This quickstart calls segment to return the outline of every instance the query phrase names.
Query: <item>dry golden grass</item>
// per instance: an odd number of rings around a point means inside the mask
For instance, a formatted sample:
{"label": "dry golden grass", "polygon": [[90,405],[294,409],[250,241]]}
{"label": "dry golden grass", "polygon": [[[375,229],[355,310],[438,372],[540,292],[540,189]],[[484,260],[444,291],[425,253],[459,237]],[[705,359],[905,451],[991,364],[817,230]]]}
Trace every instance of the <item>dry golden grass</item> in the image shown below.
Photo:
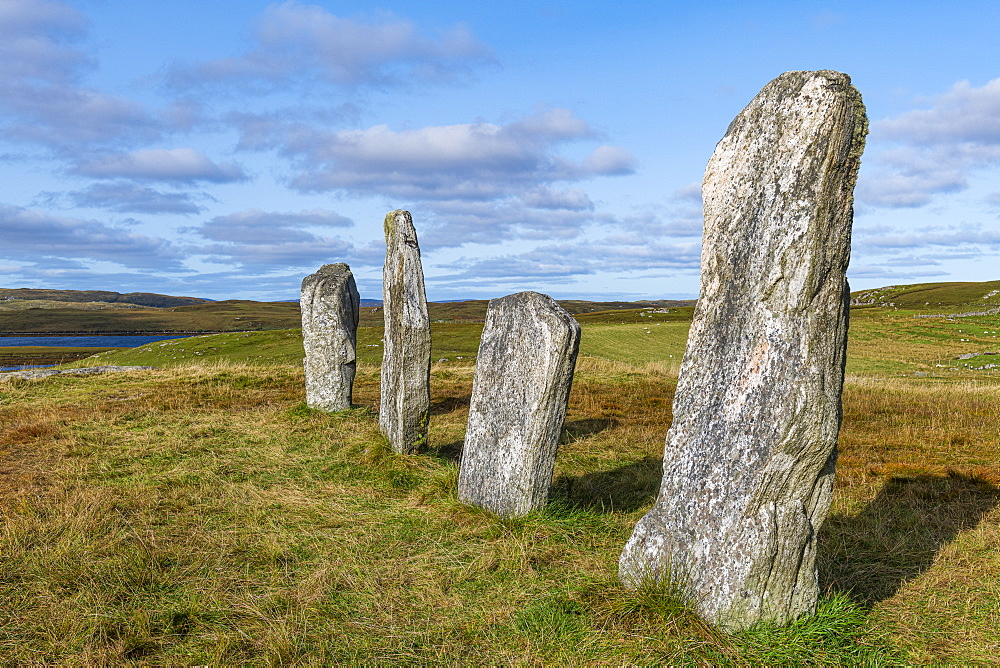
{"label": "dry golden grass", "polygon": [[990,378],[966,379],[950,382],[931,379],[878,379],[852,378],[844,389],[844,416],[833,513],[821,533],[821,574],[830,589],[847,591],[864,604],[873,606],[872,618],[910,652],[914,662],[992,663],[1000,653],[1000,421],[1000,383]]}
{"label": "dry golden grass", "polygon": [[821,535],[821,578],[829,597],[819,615],[787,629],[728,636],[712,631],[669,595],[625,591],[616,584],[617,557],[633,525],[654,500],[676,376],[670,363],[629,364],[581,357],[574,385],[549,509],[517,520],[504,520],[454,501],[457,467],[472,381],[472,365],[453,361],[433,364],[431,448],[405,458],[391,454],[377,430],[378,367],[359,364],[354,411],[330,416],[304,408],[301,368],[284,364],[212,362],[144,373],[8,382],[0,386],[0,449],[5,473],[0,491],[0,655],[12,663],[294,664],[317,663],[698,663],[715,664],[986,662],[996,655],[1000,528],[996,464],[1000,459],[998,386],[985,381],[855,380],[848,382],[838,484],[831,516]]}

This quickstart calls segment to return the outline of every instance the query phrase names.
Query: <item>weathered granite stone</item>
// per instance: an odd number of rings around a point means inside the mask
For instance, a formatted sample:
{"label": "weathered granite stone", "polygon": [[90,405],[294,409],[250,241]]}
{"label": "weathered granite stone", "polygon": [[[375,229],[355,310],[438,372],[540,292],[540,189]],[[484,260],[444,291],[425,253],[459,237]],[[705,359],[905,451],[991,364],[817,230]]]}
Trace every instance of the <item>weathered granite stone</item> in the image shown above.
{"label": "weathered granite stone", "polygon": [[700,295],[681,368],[673,408],[673,421],[666,440],[661,489],[654,508],[638,523],[620,559],[620,574],[625,583],[670,579],[685,589],[702,616],[724,628],[739,629],[761,620],[782,624],[815,609],[818,591],[815,563],[816,536],[829,508],[835,468],[850,297],[845,276],[850,250],[853,191],[868,125],[862,101],[847,75],[830,71],[786,73],[769,83],[734,120],[709,161],[703,184],[705,222]]}
{"label": "weathered granite stone", "polygon": [[533,292],[523,292],[490,301],[476,365],[470,409],[458,485],[459,501],[485,508],[503,516],[522,515],[545,505],[552,478],[559,439],[565,416],[579,346],[580,326],[573,317],[548,296]]}
{"label": "weathered granite stone", "polygon": [[346,263],[323,265],[317,272],[304,278],[301,285],[300,299],[303,343],[305,354],[304,364],[307,405],[312,408],[331,412],[347,410],[352,407],[352,392],[356,369],[356,340],[359,317],[360,298],[352,272]]}
{"label": "weathered granite stone", "polygon": [[429,417],[430,395],[429,385],[431,341],[423,275],[417,238],[410,212],[396,209],[385,216],[384,227],[387,248],[383,274],[383,309],[385,328],[381,377],[381,391],[380,428],[396,453],[409,453],[426,443]]}

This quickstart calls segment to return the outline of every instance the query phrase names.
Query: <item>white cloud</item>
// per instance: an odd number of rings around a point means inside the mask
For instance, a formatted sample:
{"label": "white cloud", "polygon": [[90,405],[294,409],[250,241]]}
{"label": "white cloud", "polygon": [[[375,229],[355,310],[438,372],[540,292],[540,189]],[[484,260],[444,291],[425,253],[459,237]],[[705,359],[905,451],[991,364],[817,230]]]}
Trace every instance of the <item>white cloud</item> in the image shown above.
{"label": "white cloud", "polygon": [[149,149],[109,155],[79,164],[74,171],[79,174],[99,178],[126,178],[139,180],[168,181],[187,183],[202,181],[221,183],[245,180],[247,178],[241,166],[234,162],[219,165],[197,150],[189,148]]}
{"label": "white cloud", "polygon": [[660,242],[637,238],[632,244],[599,240],[546,245],[524,253],[507,255],[488,259],[460,260],[449,266],[457,272],[437,278],[453,287],[478,287],[495,286],[499,288],[528,285],[525,280],[544,279],[547,284],[573,282],[582,277],[605,273],[635,275],[641,272],[663,270],[697,272],[700,266],[700,241],[682,242]]}
{"label": "white cloud", "polygon": [[317,6],[289,1],[268,6],[253,29],[253,47],[242,55],[194,65],[176,66],[171,76],[173,84],[180,87],[209,83],[231,82],[252,85],[265,89],[289,85],[294,79],[317,80],[346,85],[399,83],[412,79],[424,81],[453,79],[468,73],[470,65],[492,61],[489,50],[461,24],[433,38],[420,35],[413,24],[386,14],[373,21],[365,22],[336,16]]}
{"label": "white cloud", "polygon": [[309,239],[301,241],[285,241],[267,244],[211,244],[190,249],[193,253],[204,257],[211,262],[235,265],[248,274],[265,273],[275,271],[305,268],[330,263],[350,261],[353,256],[353,246],[350,242],[337,238],[309,235]]}
{"label": "white cloud", "polygon": [[133,268],[167,269],[179,267],[180,252],[166,240],[135,233],[119,227],[113,227],[97,221],[55,216],[14,206],[0,204],[0,236],[5,241],[0,250],[0,256],[16,260],[36,261],[41,258],[77,261],[89,259],[111,261]]}
{"label": "white cloud", "polygon": [[702,184],[699,182],[692,182],[674,192],[674,198],[679,201],[695,204],[700,208],[703,202],[702,195]]}
{"label": "white cloud", "polygon": [[957,227],[951,226],[945,229],[932,229],[913,232],[891,232],[864,236],[854,245],[865,250],[881,249],[885,250],[908,249],[930,246],[952,247],[969,246],[977,247],[1000,246],[1000,231],[982,229],[977,224]]}
{"label": "white cloud", "polygon": [[887,166],[871,176],[859,179],[856,189],[856,197],[866,205],[891,208],[914,208],[924,206],[932,202],[935,195],[958,192],[967,187],[965,171],[958,166],[945,163],[929,164],[924,160],[919,160],[910,166],[904,164],[885,162]]}
{"label": "white cloud", "polygon": [[979,87],[973,87],[969,81],[958,82],[947,92],[933,99],[933,106],[904,113],[894,118],[886,119],[873,123],[873,131],[886,140],[918,145],[950,145],[966,143],[976,145],[1000,145],[1000,78],[996,78]]}
{"label": "white cloud", "polygon": [[848,280],[865,279],[880,279],[887,282],[884,284],[898,283],[918,279],[947,276],[948,272],[937,270],[922,270],[896,271],[888,269],[883,265],[852,265],[848,271]]}
{"label": "white cloud", "polygon": [[572,188],[564,190],[554,190],[544,187],[530,189],[521,195],[520,199],[526,206],[539,209],[552,209],[557,210],[561,209],[577,211],[594,211],[594,204],[585,191],[577,188]]}
{"label": "white cloud", "polygon": [[86,20],[76,9],[65,3],[40,0],[6,0],[0,4],[0,106],[0,125],[6,137],[20,139],[63,150],[74,150],[81,143],[111,143],[155,138],[162,130],[161,123],[150,115],[141,105],[129,100],[104,94],[80,84],[81,74],[94,66],[92,58],[72,45],[84,34]]}
{"label": "white cloud", "polygon": [[173,214],[186,215],[199,213],[205,208],[197,201],[214,199],[205,193],[196,194],[183,192],[167,193],[128,182],[119,181],[111,183],[98,183],[80,191],[74,191],[66,194],[74,206],[101,208],[121,213]]}
{"label": "white cloud", "polygon": [[4,63],[2,78],[7,81],[28,77],[45,80],[68,79],[77,68],[89,62],[84,54],[67,46],[67,42],[82,35],[86,26],[86,18],[74,8],[64,3],[41,0],[6,0],[0,3],[0,55]]}
{"label": "white cloud", "polygon": [[316,237],[302,229],[306,227],[349,227],[353,225],[351,219],[331,211],[320,209],[297,212],[267,212],[257,209],[252,209],[213,218],[200,227],[195,229],[200,235],[210,240],[256,244],[267,244],[291,241],[305,241]]}
{"label": "white cloud", "polygon": [[301,172],[292,181],[293,187],[303,191],[341,190],[411,199],[490,199],[513,195],[557,181],[575,181],[594,176],[626,174],[631,171],[632,158],[622,149],[602,145],[582,161],[573,161],[555,152],[562,143],[595,138],[596,134],[587,124],[567,110],[555,109],[503,125],[485,122],[428,127],[396,131],[383,124],[365,129],[323,132],[300,128],[288,133],[282,145],[282,153],[296,159]]}
{"label": "white cloud", "polygon": [[210,261],[237,265],[248,271],[265,272],[347,260],[355,256],[353,244],[345,240],[313,233],[306,228],[350,227],[354,224],[350,219],[332,211],[319,209],[296,212],[270,212],[254,209],[216,217],[197,227],[189,230],[214,243],[189,247],[192,253],[206,256]]}
{"label": "white cloud", "polygon": [[873,122],[869,150],[875,149],[874,154],[865,160],[857,190],[858,200],[865,205],[895,208],[918,207],[930,204],[938,194],[960,192],[968,187],[968,176],[975,171],[1000,164],[1000,79],[995,79],[978,88],[966,81],[957,83],[947,92],[934,98],[929,108],[910,111],[895,117]]}
{"label": "white cloud", "polygon": [[462,246],[468,244],[500,244],[513,240],[543,240],[570,239],[579,235],[584,228],[608,217],[586,210],[576,210],[565,208],[532,208],[517,198],[480,201],[455,200],[423,202],[411,209],[416,219],[421,219],[420,248],[429,249]]}
{"label": "white cloud", "polygon": [[594,174],[609,175],[622,175],[632,173],[634,166],[634,159],[628,151],[619,147],[603,145],[596,148],[586,159],[585,163],[588,171]]}

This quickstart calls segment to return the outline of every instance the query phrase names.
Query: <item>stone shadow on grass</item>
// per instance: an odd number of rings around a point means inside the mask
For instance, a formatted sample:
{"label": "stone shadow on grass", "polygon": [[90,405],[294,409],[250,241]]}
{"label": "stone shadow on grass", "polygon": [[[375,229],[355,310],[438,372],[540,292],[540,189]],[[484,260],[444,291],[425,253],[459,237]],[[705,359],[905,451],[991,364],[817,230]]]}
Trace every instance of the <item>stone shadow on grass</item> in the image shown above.
{"label": "stone shadow on grass", "polygon": [[566,443],[586,437],[603,431],[615,425],[616,421],[612,419],[604,418],[591,418],[565,422],[560,437],[560,443]]}
{"label": "stone shadow on grass", "polygon": [[874,499],[859,514],[851,516],[833,515],[826,520],[819,533],[818,564],[821,587],[825,590],[844,592],[858,603],[869,607],[896,594],[903,584],[925,572],[931,565],[939,550],[957,537],[959,532],[973,528],[1000,503],[1000,487],[976,478],[953,473],[946,476],[925,475],[891,478]]}
{"label": "stone shadow on grass", "polygon": [[426,451],[430,454],[456,463],[460,461],[462,450],[464,446],[464,439],[437,446],[432,446]]}
{"label": "stone shadow on grass", "polygon": [[641,460],[615,469],[585,474],[578,476],[561,476],[555,480],[550,491],[550,501],[561,501],[580,508],[605,513],[618,511],[630,512],[652,503],[658,493],[662,476],[662,458],[647,457]]}
{"label": "stone shadow on grass", "polygon": [[437,415],[446,414],[461,409],[469,407],[471,400],[471,395],[445,397],[431,403],[429,409],[431,415]]}
{"label": "stone shadow on grass", "polygon": [[[594,419],[583,419],[565,423],[562,432],[560,442],[562,443],[586,437],[604,430],[614,425],[614,420],[596,418]],[[469,407],[471,396],[447,397],[432,404],[430,410],[432,414],[442,414]],[[459,461],[464,444],[464,440],[458,440],[437,447],[431,446],[427,451],[436,456],[455,462]]]}

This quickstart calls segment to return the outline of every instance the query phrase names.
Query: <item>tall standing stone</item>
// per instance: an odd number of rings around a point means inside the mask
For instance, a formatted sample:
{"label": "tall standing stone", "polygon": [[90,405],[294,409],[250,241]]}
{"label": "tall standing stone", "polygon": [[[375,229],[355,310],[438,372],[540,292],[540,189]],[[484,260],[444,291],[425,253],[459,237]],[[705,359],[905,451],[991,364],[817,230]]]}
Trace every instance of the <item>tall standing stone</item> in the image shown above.
{"label": "tall standing stone", "polygon": [[552,478],[559,439],[565,416],[579,346],[580,326],[573,317],[548,296],[533,292],[523,292],[490,301],[477,359],[468,423],[458,483],[459,501],[486,508],[502,516],[522,515],[545,505]]}
{"label": "tall standing stone", "polygon": [[395,451],[402,454],[411,453],[426,442],[429,423],[431,338],[422,268],[416,232],[409,211],[395,210],[385,216],[384,229],[387,247],[383,275],[384,352],[381,373],[381,391],[380,428]]}
{"label": "tall standing stone", "polygon": [[710,159],[703,183],[704,216],[701,291],[680,372],[665,448],[661,489],[654,508],[638,523],[620,559],[620,574],[624,582],[671,579],[685,589],[702,616],[724,628],[739,629],[761,620],[782,624],[815,609],[818,593],[815,559],[817,533],[828,512],[834,476],[848,320],[848,288],[845,276],[850,251],[853,191],[868,124],[860,95],[845,74],[829,71],[787,73],[770,82],[733,121]]}
{"label": "tall standing stone", "polygon": [[303,343],[306,355],[304,361],[307,406],[324,411],[340,411],[351,409],[353,383],[356,371],[356,337],[359,318],[359,295],[352,272],[346,263],[323,265],[317,272],[306,277],[302,281],[300,297]]}

